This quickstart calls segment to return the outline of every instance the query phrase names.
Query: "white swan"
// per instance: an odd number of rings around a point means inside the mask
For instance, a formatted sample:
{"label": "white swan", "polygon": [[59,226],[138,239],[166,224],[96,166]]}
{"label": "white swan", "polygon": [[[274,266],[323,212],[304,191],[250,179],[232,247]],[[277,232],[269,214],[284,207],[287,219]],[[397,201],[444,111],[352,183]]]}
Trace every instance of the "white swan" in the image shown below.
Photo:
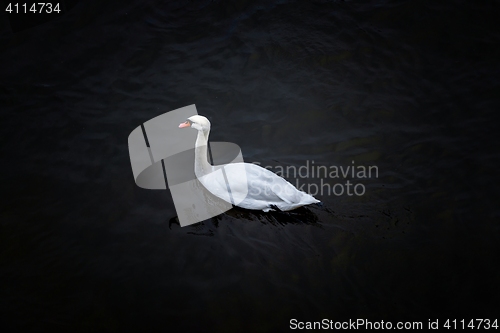
{"label": "white swan", "polygon": [[207,118],[199,115],[195,115],[188,118],[185,122],[180,124],[179,128],[191,127],[198,131],[195,147],[195,173],[197,178],[209,192],[222,199],[235,205],[247,209],[267,211],[274,210],[288,211],[306,205],[321,202],[312,196],[297,189],[283,178],[266,169],[252,163],[232,163],[221,166],[211,166],[207,160],[207,146],[210,127],[210,123]]}

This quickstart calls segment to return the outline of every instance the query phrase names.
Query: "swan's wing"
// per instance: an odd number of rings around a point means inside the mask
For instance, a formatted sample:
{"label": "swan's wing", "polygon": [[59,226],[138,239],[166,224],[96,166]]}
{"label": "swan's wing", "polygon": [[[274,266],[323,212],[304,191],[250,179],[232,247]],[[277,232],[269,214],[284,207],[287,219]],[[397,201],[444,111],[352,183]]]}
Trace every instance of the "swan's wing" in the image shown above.
{"label": "swan's wing", "polygon": [[273,184],[272,188],[274,193],[284,201],[289,204],[299,203],[301,200],[301,193],[291,184],[287,181],[281,177],[276,175],[273,179]]}
{"label": "swan's wing", "polygon": [[233,204],[237,205],[247,198],[249,191],[249,183],[247,179],[247,174],[244,163],[232,163],[227,165],[215,166],[212,172],[198,178],[203,185],[213,194],[222,199]]}
{"label": "swan's wing", "polygon": [[[301,192],[299,191],[291,184],[283,178],[277,175],[271,171],[254,164],[245,163],[247,174],[247,179],[248,177],[251,191],[254,187],[255,184],[259,189],[265,189],[265,196],[269,199],[274,199],[275,196],[289,204],[298,203],[301,199]],[[255,183],[251,184],[251,181]]]}
{"label": "swan's wing", "polygon": [[[232,163],[223,166],[224,174],[218,167],[215,172],[203,177],[207,177],[205,182],[201,181],[213,194],[229,202],[233,199],[233,203],[237,205],[244,200],[249,201],[259,201],[271,205],[283,202],[290,204],[295,204],[300,203],[307,194],[298,190],[291,184],[283,178],[277,175],[271,171],[254,164],[246,163]],[[228,190],[229,183],[230,195]]]}
{"label": "swan's wing", "polygon": [[198,178],[198,179],[209,192],[227,202],[231,202],[230,196],[228,190],[227,184],[225,180],[224,176],[221,170],[219,169]]}

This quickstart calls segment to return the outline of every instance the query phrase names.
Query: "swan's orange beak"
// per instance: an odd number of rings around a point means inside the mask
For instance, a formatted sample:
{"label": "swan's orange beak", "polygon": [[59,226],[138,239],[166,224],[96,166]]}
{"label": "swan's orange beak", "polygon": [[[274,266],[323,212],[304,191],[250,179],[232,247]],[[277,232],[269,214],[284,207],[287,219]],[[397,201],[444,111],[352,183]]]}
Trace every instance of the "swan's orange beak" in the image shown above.
{"label": "swan's orange beak", "polygon": [[180,124],[179,127],[180,128],[190,127],[191,125],[189,121],[187,121],[185,122]]}

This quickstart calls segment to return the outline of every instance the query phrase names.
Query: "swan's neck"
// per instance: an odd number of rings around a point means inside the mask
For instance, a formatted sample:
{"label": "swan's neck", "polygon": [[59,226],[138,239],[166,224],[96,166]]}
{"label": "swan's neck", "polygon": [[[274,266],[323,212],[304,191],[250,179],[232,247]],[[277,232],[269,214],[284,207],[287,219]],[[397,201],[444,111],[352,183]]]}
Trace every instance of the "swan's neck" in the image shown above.
{"label": "swan's neck", "polygon": [[207,158],[207,150],[208,142],[209,130],[205,131],[198,131],[198,133],[195,145],[195,173],[197,177],[201,177],[211,172],[212,172],[212,166],[208,163]]}

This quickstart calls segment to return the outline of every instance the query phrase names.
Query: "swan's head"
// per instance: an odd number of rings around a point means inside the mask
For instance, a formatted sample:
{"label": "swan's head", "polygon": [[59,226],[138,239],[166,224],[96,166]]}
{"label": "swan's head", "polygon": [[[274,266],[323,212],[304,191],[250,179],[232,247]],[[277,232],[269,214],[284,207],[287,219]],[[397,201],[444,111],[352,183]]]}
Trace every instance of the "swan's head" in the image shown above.
{"label": "swan's head", "polygon": [[194,115],[194,116],[189,117],[185,122],[180,124],[179,127],[180,128],[190,127],[196,129],[196,130],[206,132],[210,130],[211,125],[209,121],[206,117],[198,115]]}

